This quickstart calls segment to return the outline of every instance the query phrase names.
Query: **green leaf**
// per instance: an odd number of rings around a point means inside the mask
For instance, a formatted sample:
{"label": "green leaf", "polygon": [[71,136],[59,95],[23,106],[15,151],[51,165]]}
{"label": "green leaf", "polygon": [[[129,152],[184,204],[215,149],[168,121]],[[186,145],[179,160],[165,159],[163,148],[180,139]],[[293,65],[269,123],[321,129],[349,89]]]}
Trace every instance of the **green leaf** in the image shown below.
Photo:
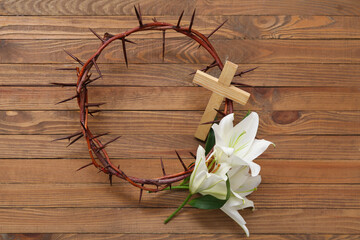
{"label": "green leaf", "polygon": [[215,143],[215,135],[213,129],[211,128],[209,133],[207,139],[205,146],[205,155],[207,155],[211,150],[214,147]]}
{"label": "green leaf", "polygon": [[251,111],[249,109],[246,114],[243,119],[244,119],[248,116],[250,115]]}
{"label": "green leaf", "polygon": [[[230,183],[229,177],[228,177],[226,183],[227,190],[226,201],[230,198],[231,194]],[[227,174],[225,175],[229,176]]]}
{"label": "green leaf", "polygon": [[194,199],[189,202],[189,206],[190,205],[196,208],[203,209],[218,209],[222,207],[226,202],[228,200],[221,200],[211,195],[205,195]]}

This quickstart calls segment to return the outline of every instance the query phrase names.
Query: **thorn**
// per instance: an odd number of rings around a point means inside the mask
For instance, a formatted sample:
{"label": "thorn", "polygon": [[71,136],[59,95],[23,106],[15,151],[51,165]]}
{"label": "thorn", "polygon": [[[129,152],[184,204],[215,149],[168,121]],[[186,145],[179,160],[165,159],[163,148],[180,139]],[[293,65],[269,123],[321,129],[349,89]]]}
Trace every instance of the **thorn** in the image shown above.
{"label": "thorn", "polygon": [[70,142],[67,146],[68,147],[75,143],[77,141],[82,137],[83,137],[83,134],[82,134]]}
{"label": "thorn", "polygon": [[129,42],[130,43],[135,44],[137,43],[130,40],[126,39],[125,38],[125,42]]}
{"label": "thorn", "polygon": [[87,113],[92,114],[97,113],[102,111],[100,110],[93,110],[95,111],[90,111]]}
{"label": "thorn", "polygon": [[163,41],[162,48],[163,46],[162,51],[162,60],[164,63],[165,53],[165,30],[163,30],[162,39]]}
{"label": "thorn", "polygon": [[[211,64],[200,70],[201,71],[206,72],[210,69],[218,65],[218,63],[214,60]],[[188,75],[192,75],[196,73],[196,71],[193,72]]]}
{"label": "thorn", "polygon": [[196,155],[194,153],[190,152],[189,152],[191,156],[195,159],[196,159]]}
{"label": "thorn", "polygon": [[66,53],[76,61],[82,65],[83,67],[84,64],[81,60],[73,55],[69,52],[64,49],[63,49]]}
{"label": "thorn", "polygon": [[[215,29],[206,37],[208,39],[218,30],[229,20],[227,19]],[[202,46],[200,43],[198,49]]]}
{"label": "thorn", "polygon": [[77,133],[64,137],[58,138],[51,141],[57,141],[66,139],[70,140],[71,138],[79,135],[83,133],[81,132],[77,132]]}
{"label": "thorn", "polygon": [[154,17],[152,18],[153,22],[157,22],[157,21],[156,17]]}
{"label": "thorn", "polygon": [[107,32],[105,32],[104,35],[104,40],[107,40],[113,37],[114,37],[114,35]]}
{"label": "thorn", "polygon": [[101,76],[99,76],[93,79],[88,78],[90,79],[84,83],[85,85],[86,86],[91,83],[103,77]]}
{"label": "thorn", "polygon": [[105,148],[106,146],[120,138],[122,136],[119,136],[115,138],[106,143],[102,146],[97,149],[97,151],[99,151]]}
{"label": "thorn", "polygon": [[88,107],[92,107],[90,106],[97,107],[98,107],[107,103],[86,103],[85,106]]}
{"label": "thorn", "polygon": [[180,156],[176,150],[175,151],[175,152],[184,169],[186,172],[188,170],[186,166]]}
{"label": "thorn", "polygon": [[91,73],[87,75],[86,78],[85,82],[90,80],[92,73]]}
{"label": "thorn", "polygon": [[93,29],[89,28],[89,29],[98,39],[102,41],[103,44],[105,42],[104,39],[99,36]]}
{"label": "thorn", "polygon": [[128,63],[126,51],[125,40],[125,38],[122,38],[122,45],[124,56],[125,61],[126,65],[127,69],[128,67]]}
{"label": "thorn", "polygon": [[110,172],[109,174],[109,178],[110,186],[112,186],[112,176],[113,176]]}
{"label": "thorn", "polygon": [[214,108],[215,112],[216,111],[223,116],[226,116],[226,114],[220,110]]}
{"label": "thorn", "polygon": [[181,19],[182,19],[184,12],[184,10],[183,10],[179,18],[177,23],[176,28],[180,28]]}
{"label": "thorn", "polygon": [[93,57],[92,61],[96,69],[96,70],[101,78],[102,78],[102,74],[94,58]]}
{"label": "thorn", "polygon": [[56,103],[55,105],[57,105],[71,100],[79,96],[78,95],[78,94],[75,95],[69,98]]}
{"label": "thorn", "polygon": [[77,70],[77,68],[57,68],[54,70],[73,70],[71,71],[76,70]]}
{"label": "thorn", "polygon": [[201,123],[201,125],[211,124],[218,123],[221,121],[219,120],[214,120],[216,121],[204,122],[206,123]]}
{"label": "thorn", "polygon": [[138,5],[139,10],[138,11],[135,5],[134,6],[135,12],[138,20],[139,22],[140,27],[142,27],[143,26],[141,14],[140,9],[140,5]]}
{"label": "thorn", "polygon": [[227,19],[215,29],[207,36],[208,39],[217,31],[229,20]]}
{"label": "thorn", "polygon": [[104,136],[110,134],[110,132],[108,132],[94,136],[90,138],[88,139],[90,140],[94,140],[92,139],[98,138],[102,136]]}
{"label": "thorn", "polygon": [[[141,202],[143,191],[143,189],[140,189],[139,204]],[[142,188],[144,185],[145,184],[141,184]]]}
{"label": "thorn", "polygon": [[79,171],[89,166],[93,165],[92,161],[91,163],[89,163],[77,169],[76,171]]}
{"label": "thorn", "polygon": [[[107,32],[104,34],[104,38],[108,39],[115,36],[116,35],[111,34]],[[137,44],[136,43],[130,40],[126,39],[125,40],[125,41],[133,44]],[[122,39],[118,39],[116,40],[120,40]]]}
{"label": "thorn", "polygon": [[192,15],[189,27],[188,31],[191,32],[191,30],[193,23],[196,11],[196,9],[194,9],[193,15]]}
{"label": "thorn", "polygon": [[60,83],[53,82],[49,83],[51,84],[64,87],[67,86],[77,86],[77,84],[71,83]]}
{"label": "thorn", "polygon": [[252,71],[258,68],[259,67],[256,67],[252,68],[248,70],[246,70],[234,75],[234,77],[238,76],[241,77],[242,75]]}
{"label": "thorn", "polygon": [[161,157],[160,160],[162,169],[163,175],[166,176],[164,165]]}
{"label": "thorn", "polygon": [[239,83],[233,82],[233,85],[237,87],[241,87],[239,86],[244,87],[254,87],[254,86],[242,83]]}

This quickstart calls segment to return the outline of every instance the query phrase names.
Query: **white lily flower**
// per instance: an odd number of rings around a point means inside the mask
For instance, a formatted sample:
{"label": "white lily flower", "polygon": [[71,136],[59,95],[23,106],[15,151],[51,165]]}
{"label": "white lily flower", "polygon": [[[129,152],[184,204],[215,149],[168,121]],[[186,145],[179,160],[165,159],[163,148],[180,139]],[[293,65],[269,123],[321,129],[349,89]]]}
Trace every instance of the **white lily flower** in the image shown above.
{"label": "white lily flower", "polygon": [[232,192],[230,197],[226,203],[220,209],[224,212],[241,226],[245,232],[248,237],[249,235],[249,231],[246,226],[246,223],[242,216],[239,214],[238,210],[243,209],[249,207],[254,207],[254,203],[250,200],[245,197],[253,192],[260,183],[261,181],[261,177],[262,176],[258,175],[254,177],[250,176],[249,171],[249,167],[245,166],[240,167],[236,167],[231,169],[228,173],[230,184],[231,192]]}
{"label": "white lily flower", "polygon": [[259,123],[259,118],[257,113],[253,112],[251,114],[235,126],[233,126],[234,115],[233,113],[226,116],[221,120],[219,124],[214,124],[212,128],[215,134],[215,143],[216,141],[215,149],[217,149],[217,158],[220,163],[227,162],[231,167],[236,166],[248,165],[250,167],[252,176],[258,175],[260,171],[260,166],[252,161],[262,154],[272,142],[265,140],[259,140],[255,139]]}
{"label": "white lily flower", "polygon": [[217,162],[214,156],[214,152],[206,159],[204,147],[199,146],[197,152],[196,160],[194,169],[191,175],[189,183],[189,190],[191,194],[199,193],[203,195],[211,195],[219,199],[225,200],[227,192],[226,184],[227,178],[226,173],[229,171],[230,167],[227,163],[221,164]]}

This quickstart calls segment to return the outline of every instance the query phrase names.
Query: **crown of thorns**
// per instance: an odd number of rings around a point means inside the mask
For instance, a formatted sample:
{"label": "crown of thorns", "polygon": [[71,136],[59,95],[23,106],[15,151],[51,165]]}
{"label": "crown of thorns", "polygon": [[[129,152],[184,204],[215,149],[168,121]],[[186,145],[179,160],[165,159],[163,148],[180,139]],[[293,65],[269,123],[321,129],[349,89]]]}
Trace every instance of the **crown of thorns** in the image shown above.
{"label": "crown of thorns", "polygon": [[[112,184],[112,177],[115,176],[128,182],[134,186],[140,188],[140,200],[143,190],[154,192],[160,191],[171,186],[171,184],[182,180],[191,175],[195,164],[186,166],[177,151],[175,152],[183,168],[183,171],[173,174],[166,175],[163,162],[160,158],[163,175],[164,176],[152,179],[146,179],[127,175],[119,166],[115,166],[111,161],[105,148],[111,143],[120,138],[120,135],[106,143],[102,143],[99,138],[110,133],[94,135],[91,131],[88,125],[88,116],[100,110],[90,110],[91,107],[98,107],[104,103],[89,103],[88,98],[88,86],[95,81],[102,78],[102,74],[96,61],[104,49],[111,43],[116,40],[122,41],[122,49],[126,66],[128,66],[128,60],[126,50],[126,43],[136,44],[134,42],[125,38],[134,33],[142,31],[162,31],[162,57],[164,60],[165,52],[165,32],[172,30],[184,35],[195,41],[209,53],[213,57],[214,61],[201,70],[205,72],[212,68],[217,67],[221,70],[223,69],[223,64],[209,39],[214,33],[226,23],[226,20],[221,24],[208,35],[206,36],[192,28],[196,10],[193,12],[189,26],[185,27],[180,26],[184,11],[181,14],[176,25],[164,22],[158,22],[156,18],[153,18],[153,22],[147,23],[143,23],[140,7],[133,6],[135,11],[139,25],[127,31],[114,35],[106,32],[103,38],[90,28],[90,31],[102,42],[97,50],[88,60],[84,62],[65,50],[63,50],[83,67],[73,69],[64,68],[58,70],[76,70],[77,76],[77,80],[76,84],[59,83],[52,83],[61,86],[76,86],[76,94],[73,96],[57,103],[58,105],[76,98],[80,112],[80,119],[81,131],[68,136],[56,139],[54,140],[60,140],[67,139],[70,141],[68,147],[83,137],[85,138],[91,159],[90,163],[83,166],[78,169],[79,170],[89,166],[94,165],[99,171],[109,175],[110,184]],[[224,111],[216,110],[223,116],[233,112],[233,102],[229,99],[225,99],[225,104]],[[98,76],[92,79],[90,71],[93,66],[97,70]],[[251,69],[246,71],[238,73],[234,76],[239,76],[255,69]],[[210,121],[208,124],[214,123]],[[194,158],[194,154],[190,153]]]}

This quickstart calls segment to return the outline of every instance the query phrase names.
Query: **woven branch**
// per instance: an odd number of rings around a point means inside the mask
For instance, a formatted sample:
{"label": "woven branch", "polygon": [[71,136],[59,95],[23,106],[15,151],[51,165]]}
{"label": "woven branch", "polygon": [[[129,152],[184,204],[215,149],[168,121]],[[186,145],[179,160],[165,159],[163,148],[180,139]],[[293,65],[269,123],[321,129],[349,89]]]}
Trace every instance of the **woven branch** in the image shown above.
{"label": "woven branch", "polygon": [[[103,39],[93,30],[89,29],[95,36],[101,40],[101,44],[93,55],[84,62],[79,59],[70,53],[65,52],[81,65],[81,68],[76,68],[78,78],[76,85],[76,95],[58,103],[61,103],[76,98],[80,111],[80,121],[82,132],[71,135],[62,139],[67,139],[70,141],[73,136],[77,138],[69,143],[70,145],[80,138],[85,137],[92,162],[78,169],[78,171],[88,166],[93,165],[102,172],[109,175],[110,183],[112,182],[112,176],[118,177],[141,189],[140,198],[143,190],[154,192],[160,191],[168,187],[173,183],[180,181],[191,175],[195,164],[186,167],[178,153],[176,155],[185,171],[168,175],[167,176],[161,159],[161,165],[163,170],[164,176],[152,179],[147,179],[129,176],[122,170],[111,162],[106,150],[106,146],[117,139],[116,138],[107,143],[103,144],[98,138],[109,133],[94,136],[90,130],[88,123],[89,115],[98,111],[90,111],[89,107],[99,106],[103,103],[88,103],[88,91],[87,87],[94,81],[102,77],[99,67],[96,62],[103,50],[111,43],[116,40],[122,40],[124,59],[127,66],[128,60],[126,52],[126,42],[134,43],[125,38],[136,32],[147,31],[163,31],[163,58],[165,54],[165,32],[169,30],[175,31],[197,42],[213,57],[214,61],[203,70],[217,66],[222,71],[223,65],[215,49],[208,39],[213,33],[221,27],[224,23],[215,29],[208,37],[197,31],[192,28],[196,11],[193,13],[189,27],[184,27],[180,26],[183,12],[181,14],[176,25],[169,23],[159,22],[155,19],[150,23],[143,23],[140,9],[134,6],[139,25],[125,32],[114,35],[105,32]],[[224,114],[233,113],[233,102],[226,98]],[[99,76],[91,80],[90,69],[94,66]]]}

